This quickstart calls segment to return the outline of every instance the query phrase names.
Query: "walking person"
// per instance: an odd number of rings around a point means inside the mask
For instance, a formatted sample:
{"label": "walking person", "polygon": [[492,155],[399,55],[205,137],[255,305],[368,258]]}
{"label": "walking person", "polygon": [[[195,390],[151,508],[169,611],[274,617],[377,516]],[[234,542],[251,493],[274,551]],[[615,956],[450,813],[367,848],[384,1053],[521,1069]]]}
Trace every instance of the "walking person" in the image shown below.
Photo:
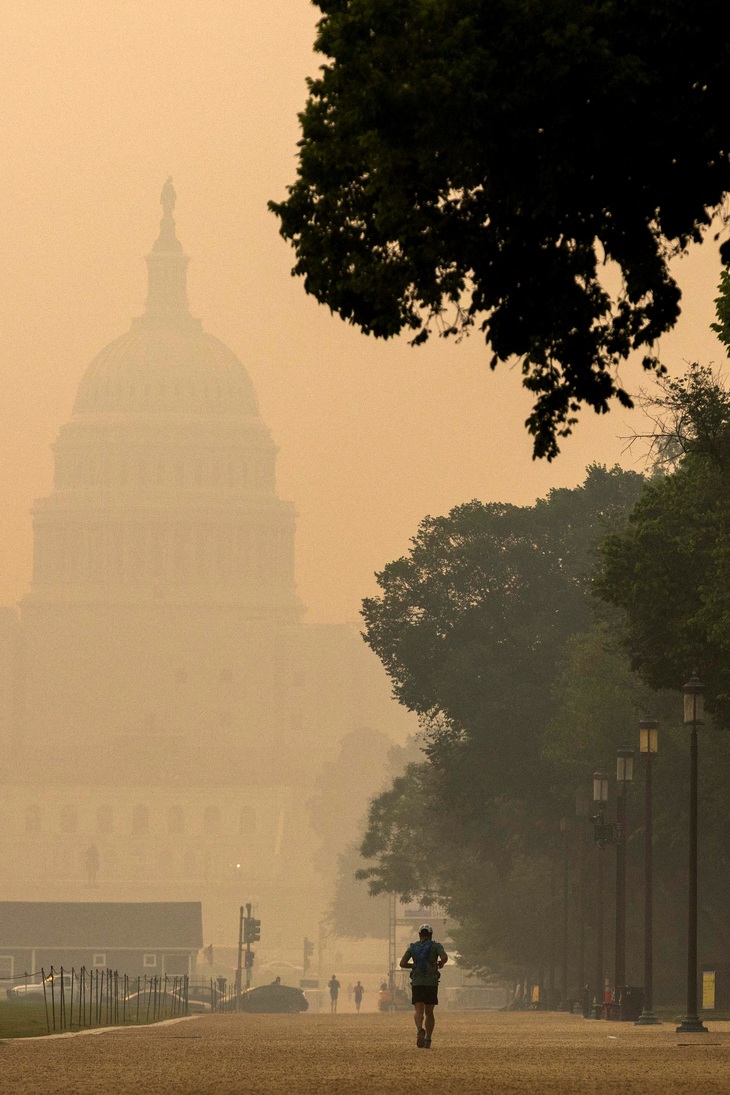
{"label": "walking person", "polygon": [[433,930],[430,924],[422,924],[419,929],[419,942],[411,943],[400,961],[400,968],[411,969],[412,1001],[414,1008],[414,1017],[417,1029],[417,1048],[430,1048],[435,1021],[434,1008],[438,1003],[438,986],[441,970],[448,960],[446,952],[441,944],[432,939]]}
{"label": "walking person", "polygon": [[359,980],[358,980],[353,989],[354,1000],[356,1011],[359,1013],[364,992],[364,988]]}
{"label": "walking person", "polygon": [[330,991],[331,1007],[331,1013],[337,1013],[337,1005],[339,990],[341,986],[335,974],[333,973],[332,977],[328,983],[329,993]]}

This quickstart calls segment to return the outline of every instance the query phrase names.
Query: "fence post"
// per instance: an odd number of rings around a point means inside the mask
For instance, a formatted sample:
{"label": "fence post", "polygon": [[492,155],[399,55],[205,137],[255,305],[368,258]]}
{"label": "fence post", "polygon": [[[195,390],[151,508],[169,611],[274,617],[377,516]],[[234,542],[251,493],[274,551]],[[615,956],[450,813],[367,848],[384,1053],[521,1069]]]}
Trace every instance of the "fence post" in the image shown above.
{"label": "fence post", "polygon": [[46,985],[45,973],[43,967],[41,967],[41,972],[43,989],[45,1010],[46,1011],[47,1029],[48,1033],[50,1033],[50,1025],[48,1013],[48,1007]]}
{"label": "fence post", "polygon": [[54,967],[51,965],[50,974],[51,993],[52,1013],[52,1023],[53,1031],[56,1032],[55,1000],[55,974]]}

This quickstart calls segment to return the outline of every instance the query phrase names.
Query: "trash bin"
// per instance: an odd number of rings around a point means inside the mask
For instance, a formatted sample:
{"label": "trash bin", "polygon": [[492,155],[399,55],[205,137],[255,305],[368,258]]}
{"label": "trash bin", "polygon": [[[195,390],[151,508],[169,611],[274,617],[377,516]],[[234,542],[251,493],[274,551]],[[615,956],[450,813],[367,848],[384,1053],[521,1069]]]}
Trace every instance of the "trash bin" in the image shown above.
{"label": "trash bin", "polygon": [[642,1013],[644,1004],[644,988],[637,986],[625,986],[622,991],[621,996],[621,1021],[636,1021]]}

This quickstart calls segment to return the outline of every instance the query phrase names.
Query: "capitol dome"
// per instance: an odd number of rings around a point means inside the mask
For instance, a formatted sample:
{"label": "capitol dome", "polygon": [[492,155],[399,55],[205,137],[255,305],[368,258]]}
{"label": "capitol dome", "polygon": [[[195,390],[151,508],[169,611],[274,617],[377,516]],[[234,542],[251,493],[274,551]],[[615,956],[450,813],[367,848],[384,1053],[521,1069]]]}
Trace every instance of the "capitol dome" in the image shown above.
{"label": "capitol dome", "polygon": [[127,415],[171,414],[258,417],[258,404],[252,383],[242,363],[221,341],[192,325],[181,328],[137,321],[129,332],[109,344],[91,362],[80,383],[73,411],[74,415],[122,414]]}
{"label": "capitol dome", "polygon": [[25,605],[74,601],[225,603],[254,616],[294,620],[302,612],[294,588],[294,506],[278,497],[275,479],[276,447],[260,415],[254,387],[242,363],[221,341],[207,333],[189,311],[186,292],[187,259],[177,238],[173,216],[176,194],[169,179],[161,194],[163,210],[159,236],[148,256],[148,290],[145,313],[94,358],[80,381],[72,417],[62,426],[54,448],[55,474],[52,494],[34,507],[34,585]]}
{"label": "capitol dome", "polygon": [[169,179],[162,193],[163,214],[159,236],[147,258],[149,281],[146,312],[133,322],[131,330],[105,347],[92,361],[81,380],[74,407],[74,415],[198,415],[258,417],[259,411],[254,387],[242,363],[224,343],[203,331],[200,321],[190,316],[186,293],[186,271],[188,260],[177,238],[172,214],[175,202],[175,192]]}

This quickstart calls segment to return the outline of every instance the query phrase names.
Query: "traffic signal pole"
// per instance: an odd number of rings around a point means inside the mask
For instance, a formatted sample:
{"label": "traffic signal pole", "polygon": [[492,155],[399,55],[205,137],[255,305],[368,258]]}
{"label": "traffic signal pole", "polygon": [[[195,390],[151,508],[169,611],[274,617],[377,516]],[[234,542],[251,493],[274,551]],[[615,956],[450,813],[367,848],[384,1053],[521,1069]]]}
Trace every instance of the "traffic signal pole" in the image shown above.
{"label": "traffic signal pole", "polygon": [[[251,974],[253,959],[251,948],[251,933],[247,931],[246,949],[247,953],[246,960],[246,990],[250,989],[251,981]],[[251,913],[252,907],[251,903],[246,903],[246,917],[249,922],[251,919]]]}
{"label": "traffic signal pole", "polygon": [[239,929],[238,954],[238,960],[235,983],[236,997],[240,997],[242,982],[242,956],[243,944],[244,922],[244,909],[242,905],[240,908]]}
{"label": "traffic signal pole", "polygon": [[313,954],[314,950],[313,942],[306,937],[304,937],[303,946],[303,978],[307,980],[309,969],[311,964],[310,959]]}
{"label": "traffic signal pole", "polygon": [[246,911],[246,916],[243,922],[243,939],[246,945],[245,958],[246,980],[246,990],[250,989],[251,979],[251,972],[253,965],[254,953],[251,948],[251,944],[260,940],[260,930],[261,924],[260,920],[253,918],[251,914],[252,906],[250,902],[245,905]]}

